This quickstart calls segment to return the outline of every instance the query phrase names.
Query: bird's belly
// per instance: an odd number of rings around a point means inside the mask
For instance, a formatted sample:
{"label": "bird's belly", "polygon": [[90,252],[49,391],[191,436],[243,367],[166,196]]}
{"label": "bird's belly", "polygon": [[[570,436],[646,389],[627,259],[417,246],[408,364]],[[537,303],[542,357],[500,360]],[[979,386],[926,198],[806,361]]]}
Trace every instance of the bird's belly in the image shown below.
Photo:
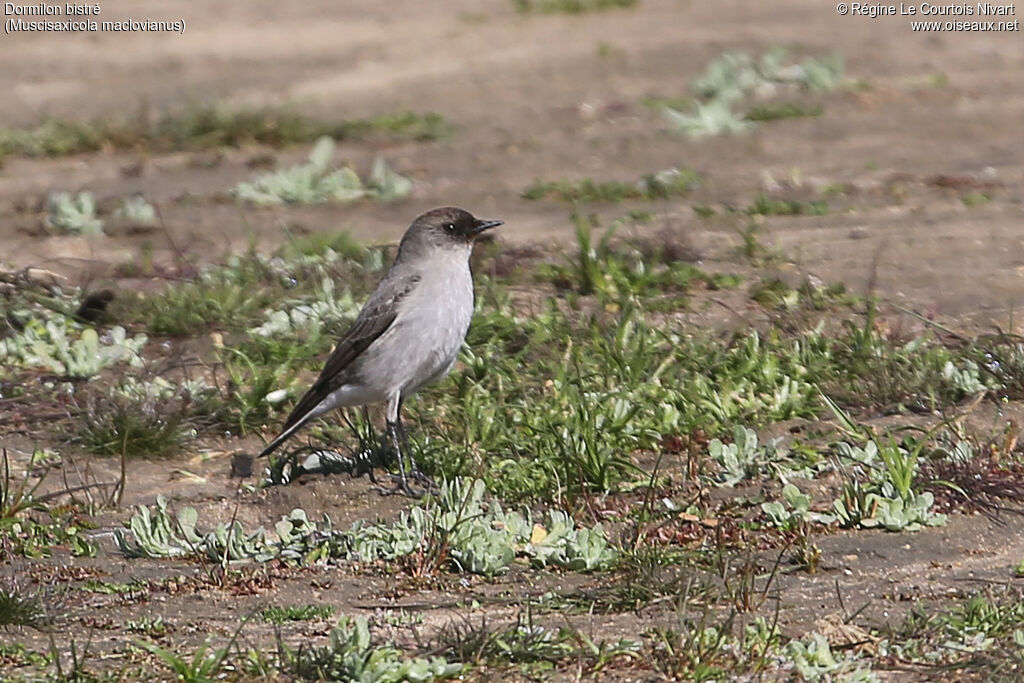
{"label": "bird's belly", "polygon": [[317,407],[320,415],[333,409],[359,406],[363,405],[386,402],[390,395],[377,387],[361,383],[348,383],[331,392]]}
{"label": "bird's belly", "polygon": [[425,316],[409,315],[401,322],[396,324],[375,343],[373,353],[364,358],[359,373],[362,377],[387,378],[382,382],[371,382],[378,386],[387,384],[389,393],[398,392],[404,399],[427,385],[444,377],[455,364],[469,325],[472,310],[470,305],[466,313],[456,310],[445,325],[439,325],[436,317],[428,312]]}

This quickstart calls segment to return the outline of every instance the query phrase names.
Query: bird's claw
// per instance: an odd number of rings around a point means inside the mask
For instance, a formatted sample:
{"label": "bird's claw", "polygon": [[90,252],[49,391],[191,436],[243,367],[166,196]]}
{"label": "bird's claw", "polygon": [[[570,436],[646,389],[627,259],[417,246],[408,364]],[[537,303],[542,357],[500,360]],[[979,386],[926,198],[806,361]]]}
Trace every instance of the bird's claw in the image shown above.
{"label": "bird's claw", "polygon": [[435,492],[439,491],[439,488],[432,478],[431,478],[416,467],[409,473],[409,478],[424,486],[428,492]]}
{"label": "bird's claw", "polygon": [[[380,485],[372,475],[371,470],[371,482],[376,485],[381,495],[386,496],[400,494],[419,499],[430,493],[436,493],[440,490],[436,483],[427,475],[417,468],[413,468],[408,476],[390,474],[393,485],[390,489]],[[423,486],[421,491],[410,485],[411,481]]]}
{"label": "bird's claw", "polygon": [[410,485],[408,479],[395,475],[390,475],[394,484],[391,488],[386,488],[378,485],[378,492],[383,496],[387,496],[399,494],[418,499],[429,493],[429,489],[421,490],[417,490]]}

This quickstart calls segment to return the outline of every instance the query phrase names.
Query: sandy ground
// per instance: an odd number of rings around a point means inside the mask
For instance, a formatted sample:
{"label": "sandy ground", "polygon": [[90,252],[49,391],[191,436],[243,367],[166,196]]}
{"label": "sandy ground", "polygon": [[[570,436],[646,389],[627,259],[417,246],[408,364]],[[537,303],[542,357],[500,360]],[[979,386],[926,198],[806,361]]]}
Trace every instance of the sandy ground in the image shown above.
{"label": "sandy ground", "polygon": [[[217,260],[253,241],[270,250],[290,231],[350,231],[375,243],[397,239],[414,214],[447,203],[507,221],[501,239],[518,243],[572,240],[566,204],[522,200],[521,190],[536,179],[632,179],[674,165],[694,167],[707,179],[691,198],[641,205],[656,214],[650,232],[671,225],[687,231],[710,265],[734,263],[739,239],[728,221],[701,221],[690,206],[744,207],[773,180],[799,177],[806,188],[842,183],[850,189],[824,217],[768,217],[760,239],[785,257],[777,269],[788,277],[809,273],[862,290],[870,281],[891,300],[964,326],[975,323],[1007,325],[1024,303],[1024,41],[1019,33],[913,33],[906,17],[840,17],[831,3],[791,0],[777,2],[644,0],[637,8],[575,16],[519,15],[508,1],[452,0],[430,3],[401,0],[381,5],[339,0],[288,3],[255,0],[173,5],[153,1],[102,0],[102,18],[185,18],[184,35],[20,34],[0,37],[0,122],[27,126],[47,117],[129,116],[145,106],[155,111],[209,101],[240,105],[291,105],[314,116],[355,117],[402,108],[439,112],[458,127],[451,138],[431,143],[340,144],[337,157],[365,170],[377,154],[417,180],[412,198],[397,203],[269,209],[236,206],[223,193],[253,172],[245,163],[265,149],[230,150],[210,168],[196,163],[196,154],[107,153],[54,160],[9,158],[0,169],[0,262],[44,266],[78,278],[101,277],[150,245],[160,260],[177,244],[199,260]],[[822,539],[826,570],[816,578],[783,576],[783,627],[799,633],[824,614],[840,611],[833,582],[843,580],[850,607],[873,601],[865,615],[878,622],[903,613],[913,601],[1002,576],[1024,556],[1024,540],[1017,519],[1000,528],[978,517],[912,535],[875,533],[840,534]],[[759,51],[777,43],[809,56],[841,51],[848,76],[867,85],[821,97],[823,116],[774,123],[740,135],[693,141],[668,134],[664,120],[640,103],[645,96],[681,96],[709,60],[729,49]],[[83,238],[51,236],[42,229],[41,203],[51,190],[87,190],[103,200],[141,193],[158,207],[165,227],[154,234]],[[296,505],[320,507],[342,522],[389,510],[366,498],[366,483],[320,480],[267,494],[243,512],[245,523],[270,523]],[[207,600],[203,595],[130,604],[123,616],[162,614],[199,634],[219,629],[227,634],[257,598]],[[234,494],[221,459],[191,466],[216,484],[172,483],[176,496],[229,518]],[[333,589],[315,594],[349,611],[402,603],[363,594],[390,595],[396,583],[389,577],[364,578],[340,573]],[[143,501],[169,486],[162,465],[137,464],[131,500]],[[125,582],[137,574],[165,575],[183,570],[104,558],[96,570]],[[284,605],[306,596],[318,577],[282,578],[273,599]],[[991,202],[968,208],[960,196],[973,188],[990,193]],[[444,602],[443,593],[406,594],[406,602]],[[275,152],[280,164],[303,158],[306,147]],[[608,619],[608,633],[636,633],[637,622],[618,624]],[[628,205],[594,206],[607,219],[623,215]]]}
{"label": "sandy ground", "polygon": [[[207,258],[241,247],[254,235],[270,247],[280,243],[284,226],[312,230],[347,230],[375,240],[395,239],[418,211],[448,203],[506,219],[505,240],[562,239],[571,232],[564,205],[520,199],[522,189],[536,179],[632,179],[661,168],[684,164],[702,171],[708,180],[692,201],[657,203],[654,210],[692,230],[709,259],[724,257],[736,242],[731,227],[703,224],[689,209],[691,202],[744,206],[763,188],[765,174],[781,180],[795,173],[808,184],[846,183],[856,190],[840,210],[823,217],[770,219],[764,237],[802,269],[863,286],[877,257],[878,286],[886,293],[952,316],[983,311],[995,320],[1020,303],[1024,269],[1022,193],[1024,44],[1019,33],[914,33],[906,17],[844,17],[815,2],[693,2],[645,0],[640,8],[575,16],[519,15],[508,2],[393,3],[376,11],[356,2],[316,2],[293,9],[271,2],[195,5],[171,11],[159,2],[104,2],[101,18],[185,18],[184,35],[18,34],[0,40],[0,121],[26,125],[45,117],[130,116],[142,107],[160,110],[209,100],[234,104],[287,104],[320,116],[353,117],[401,108],[440,112],[460,128],[445,142],[386,146],[344,145],[338,155],[364,170],[378,153],[418,180],[413,198],[397,204],[260,211],[212,199],[252,173],[244,164],[254,151],[233,152],[212,169],[197,169],[187,154],[161,156],[105,154],[56,161],[11,159],[0,170],[0,238],[6,260],[82,269],[133,257],[140,240],[114,237],[91,241],[40,236],[39,200],[52,190],[92,190],[100,199],[141,193],[157,204],[169,235]],[[660,116],[639,104],[644,95],[685,96],[689,82],[709,60],[728,49],[759,50],[778,43],[815,56],[838,50],[845,56],[847,75],[871,87],[827,97],[824,117],[779,122],[742,135],[694,141],[668,135]],[[984,184],[994,201],[970,210],[958,195],[967,181]],[[928,184],[938,176],[954,177],[962,186],[951,189]],[[125,177],[124,168],[142,163],[140,177]],[[302,157],[306,150],[282,152],[282,161]],[[942,74],[945,88],[928,84]],[[145,239],[166,247],[161,235]]]}

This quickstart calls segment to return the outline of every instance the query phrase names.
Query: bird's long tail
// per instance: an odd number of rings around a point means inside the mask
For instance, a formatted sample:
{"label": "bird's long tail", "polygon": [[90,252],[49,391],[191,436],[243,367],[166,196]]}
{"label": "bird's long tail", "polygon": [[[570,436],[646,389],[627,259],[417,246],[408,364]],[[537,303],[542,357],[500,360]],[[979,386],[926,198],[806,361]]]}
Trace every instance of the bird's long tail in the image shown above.
{"label": "bird's long tail", "polygon": [[278,436],[273,440],[259,453],[257,457],[265,457],[274,451],[297,431],[305,425],[310,420],[318,414],[315,410],[309,412],[293,424],[288,427]]}

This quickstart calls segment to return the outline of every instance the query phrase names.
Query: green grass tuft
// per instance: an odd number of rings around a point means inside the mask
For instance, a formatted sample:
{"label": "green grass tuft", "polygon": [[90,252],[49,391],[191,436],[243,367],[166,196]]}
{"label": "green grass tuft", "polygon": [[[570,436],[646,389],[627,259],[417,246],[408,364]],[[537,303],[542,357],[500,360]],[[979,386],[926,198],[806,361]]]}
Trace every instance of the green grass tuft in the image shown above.
{"label": "green grass tuft", "polygon": [[166,113],[150,124],[144,115],[134,119],[101,119],[85,122],[50,119],[33,128],[0,128],[0,156],[57,157],[103,150],[129,150],[172,151],[237,147],[247,144],[261,144],[275,147],[311,142],[325,135],[340,140],[374,138],[423,141],[444,138],[452,132],[452,127],[437,113],[420,114],[407,111],[379,114],[367,118],[335,121],[319,121],[286,109],[229,109],[213,106],[200,106],[183,111]]}
{"label": "green grass tuft", "polygon": [[14,584],[0,585],[0,628],[13,627],[28,627],[36,629],[43,629],[49,621],[41,600],[38,596]]}
{"label": "green grass tuft", "polygon": [[972,191],[964,194],[961,198],[962,202],[966,207],[973,208],[983,206],[988,203],[991,199],[989,194],[976,191]]}
{"label": "green grass tuft", "polygon": [[298,606],[271,606],[259,611],[259,616],[265,623],[280,624],[292,621],[308,621],[318,619],[327,619],[334,613],[335,608],[328,605],[316,605],[309,604]]}
{"label": "green grass tuft", "polygon": [[589,179],[578,181],[539,181],[522,191],[522,197],[531,200],[556,199],[561,201],[585,203],[592,202],[618,202],[628,200],[642,200],[649,201],[686,195],[699,185],[701,178],[698,173],[690,169],[673,168],[644,176],[638,181],[631,183],[620,181],[608,181],[600,182]]}
{"label": "green grass tuft", "polygon": [[826,215],[830,209],[826,200],[801,200],[773,197],[761,192],[754,201],[745,211],[750,215],[781,216],[815,216]]}
{"label": "green grass tuft", "polygon": [[755,105],[748,110],[744,117],[747,121],[766,122],[790,118],[818,117],[824,112],[823,106],[818,104],[808,105],[797,102],[770,102],[763,104]]}
{"label": "green grass tuft", "polygon": [[513,5],[518,12],[526,14],[531,13],[553,14],[557,13],[570,14],[580,14],[588,12],[613,8],[627,8],[637,5],[640,0],[512,0]]}
{"label": "green grass tuft", "polygon": [[152,382],[141,382],[128,378],[119,384],[109,387],[102,397],[90,397],[80,415],[76,440],[89,452],[101,455],[118,455],[126,457],[158,457],[173,454],[196,433],[192,423],[192,412],[196,402],[213,389],[198,384],[194,387],[176,386],[160,379]]}

